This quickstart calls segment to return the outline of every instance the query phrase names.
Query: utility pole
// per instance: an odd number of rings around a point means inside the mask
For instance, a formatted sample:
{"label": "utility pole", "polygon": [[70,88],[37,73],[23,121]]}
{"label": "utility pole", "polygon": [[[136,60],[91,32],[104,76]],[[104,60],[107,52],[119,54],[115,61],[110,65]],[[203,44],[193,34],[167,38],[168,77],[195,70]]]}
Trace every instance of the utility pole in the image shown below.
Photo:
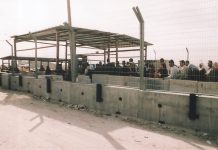
{"label": "utility pole", "polygon": [[137,5],[137,7],[133,7],[133,10],[140,24],[140,68],[139,66],[140,70],[139,68],[140,74],[140,89],[143,90],[145,89],[144,80],[144,20],[138,7]]}

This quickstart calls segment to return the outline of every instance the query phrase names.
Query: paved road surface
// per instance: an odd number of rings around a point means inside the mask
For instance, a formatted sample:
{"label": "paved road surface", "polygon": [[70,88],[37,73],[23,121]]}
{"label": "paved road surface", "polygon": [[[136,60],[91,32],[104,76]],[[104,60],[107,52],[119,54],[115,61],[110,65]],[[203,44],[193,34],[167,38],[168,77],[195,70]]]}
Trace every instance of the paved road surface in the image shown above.
{"label": "paved road surface", "polygon": [[7,91],[0,89],[0,149],[3,150],[68,150],[112,150],[116,149],[121,150],[153,150],[160,149],[173,150],[177,149],[192,150],[202,150],[206,149],[217,150],[214,145],[207,144],[203,139],[199,141],[188,136],[187,135],[179,136],[160,130],[154,128],[144,127],[138,124],[125,121],[123,121],[119,118],[108,116],[93,115],[95,114],[71,109],[57,104],[53,104],[34,99],[31,95],[19,92]]}

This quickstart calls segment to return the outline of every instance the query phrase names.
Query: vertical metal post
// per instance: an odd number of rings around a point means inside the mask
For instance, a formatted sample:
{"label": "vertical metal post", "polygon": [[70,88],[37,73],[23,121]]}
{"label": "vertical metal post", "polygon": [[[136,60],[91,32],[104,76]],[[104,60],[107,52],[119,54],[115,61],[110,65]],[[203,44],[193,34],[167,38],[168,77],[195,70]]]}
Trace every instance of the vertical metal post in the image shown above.
{"label": "vertical metal post", "polygon": [[144,82],[144,20],[138,7],[133,7],[133,11],[134,11],[137,18],[140,23],[140,89],[143,90],[145,89]]}
{"label": "vertical metal post", "polygon": [[77,70],[76,64],[77,60],[76,55],[76,48],[75,37],[74,30],[73,32],[71,28],[69,39],[70,37],[70,50],[71,64],[71,72],[72,82],[76,82]]}
{"label": "vertical metal post", "polygon": [[60,49],[59,44],[59,34],[57,30],[56,37],[56,70],[59,63],[59,47]]}
{"label": "vertical metal post", "polygon": [[109,36],[109,41],[107,46],[108,48],[108,58],[107,58],[109,61],[110,63],[110,44],[111,40],[110,42],[111,38]]}
{"label": "vertical metal post", "polygon": [[29,67],[29,73],[30,71],[30,60],[28,61]]}
{"label": "vertical metal post", "polygon": [[157,65],[156,52],[154,48],[153,50],[155,57],[155,72],[157,69]]}
{"label": "vertical metal post", "polygon": [[[14,74],[14,63],[13,50],[14,52],[13,46],[7,39],[6,41],[11,47],[11,53],[12,57],[11,61],[12,67],[12,74]],[[10,67],[10,64],[9,65]]]}
{"label": "vertical metal post", "polygon": [[119,67],[117,66],[118,58],[118,40],[116,40],[116,67]]}
{"label": "vertical metal post", "polygon": [[104,48],[104,64],[106,64],[106,50]]}
{"label": "vertical metal post", "polygon": [[38,71],[37,58],[37,40],[38,39],[34,38],[35,46],[35,78],[38,79]]}
{"label": "vertical metal post", "polygon": [[75,33],[72,27],[71,17],[71,13],[70,0],[67,0],[67,4],[68,16],[68,25],[70,30],[69,35],[70,46],[70,50],[71,66],[71,72],[72,82],[76,82],[77,71],[76,64],[77,60],[76,55],[76,44]]}
{"label": "vertical metal post", "polygon": [[30,37],[34,40],[35,46],[35,78],[38,79],[38,71],[37,58],[37,38],[30,33],[29,32]]}
{"label": "vertical metal post", "polygon": [[68,23],[71,27],[72,26],[71,17],[71,9],[70,0],[67,0],[67,4],[68,18]]}
{"label": "vertical metal post", "polygon": [[155,62],[156,60],[156,52],[154,48],[153,50],[155,58]]}
{"label": "vertical metal post", "polygon": [[147,60],[147,44],[144,49],[144,54],[145,52],[144,59],[145,60]]}
{"label": "vertical metal post", "polygon": [[140,25],[140,60],[141,64],[140,65],[140,89],[143,90],[145,89],[144,80],[144,21],[142,21]]}
{"label": "vertical metal post", "polygon": [[189,52],[188,48],[186,48],[187,54],[187,60],[189,60]]}
{"label": "vertical metal post", "polygon": [[108,57],[107,59],[110,63],[110,45],[108,48]]}
{"label": "vertical metal post", "polygon": [[17,50],[16,39],[15,37],[14,42],[14,57],[12,56],[14,59],[11,60],[13,60],[12,63],[13,64],[12,68],[18,67],[17,66],[17,60],[16,59],[17,55],[17,51],[15,50]]}
{"label": "vertical metal post", "polygon": [[66,48],[68,48],[68,44],[66,40],[65,53],[65,71],[67,71],[67,53],[68,49]]}

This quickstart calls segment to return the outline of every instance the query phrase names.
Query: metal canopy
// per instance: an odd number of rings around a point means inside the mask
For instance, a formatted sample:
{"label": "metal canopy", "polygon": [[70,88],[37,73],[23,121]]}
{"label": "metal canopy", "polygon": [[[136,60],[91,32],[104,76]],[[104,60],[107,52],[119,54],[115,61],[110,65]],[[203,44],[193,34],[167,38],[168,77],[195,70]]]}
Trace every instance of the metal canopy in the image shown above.
{"label": "metal canopy", "polygon": [[[110,48],[121,48],[132,47],[136,47],[140,46],[140,40],[136,38],[127,35],[114,33],[101,31],[88,29],[82,28],[72,27],[72,29],[75,33],[76,41],[76,45],[79,47],[93,47],[98,49],[105,50],[109,47]],[[39,31],[31,33],[33,37],[36,37],[38,41],[39,40],[46,41],[56,41],[57,39],[57,35],[58,33],[59,40],[64,42],[69,41],[69,27],[61,25],[62,26],[58,26]],[[14,36],[11,38],[15,38],[16,42],[21,42],[33,40],[31,36],[29,34],[25,34],[23,35]],[[145,46],[152,45],[151,43],[145,42],[144,41]]]}

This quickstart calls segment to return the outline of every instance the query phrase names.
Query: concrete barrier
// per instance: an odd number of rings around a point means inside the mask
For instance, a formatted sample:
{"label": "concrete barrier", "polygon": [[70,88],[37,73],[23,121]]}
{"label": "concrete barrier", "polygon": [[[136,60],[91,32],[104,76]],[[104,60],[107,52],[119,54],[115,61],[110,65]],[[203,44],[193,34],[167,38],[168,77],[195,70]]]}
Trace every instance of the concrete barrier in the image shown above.
{"label": "concrete barrier", "polygon": [[11,90],[19,90],[19,76],[11,76],[11,80],[10,84]]}
{"label": "concrete barrier", "polygon": [[24,92],[33,93],[34,80],[35,78],[31,76],[22,76],[22,78],[23,86],[18,88],[20,89],[19,90]]}
{"label": "concrete barrier", "polygon": [[196,93],[198,92],[197,85],[198,82],[196,81],[184,80],[180,80],[170,79],[170,86],[169,90],[172,91],[181,92]]}
{"label": "concrete barrier", "polygon": [[69,103],[71,102],[71,84],[72,84],[71,82],[63,81],[52,81],[51,94],[51,100],[59,101],[63,101]]}
{"label": "concrete barrier", "polygon": [[38,78],[40,79],[44,79],[49,78],[54,81],[62,81],[63,80],[63,76],[61,75],[39,75]]}
{"label": "concrete barrier", "polygon": [[170,81],[169,79],[155,78],[147,78],[146,76],[145,81],[145,88],[147,89],[162,90],[169,90],[170,85]]}
{"label": "concrete barrier", "polygon": [[91,84],[91,78],[90,80],[89,76],[83,75],[79,75],[78,78],[78,83],[82,83]]}
{"label": "concrete barrier", "polygon": [[92,82],[95,83],[101,84],[105,85],[108,84],[108,79],[109,75],[99,74],[93,74],[92,77]]}
{"label": "concrete barrier", "polygon": [[127,77],[123,76],[117,76],[109,75],[107,76],[108,82],[108,84],[112,85],[125,86],[125,83],[126,79],[125,78]]}
{"label": "concrete barrier", "polygon": [[34,79],[33,84],[33,95],[46,98],[47,99],[51,98],[50,97],[50,95],[51,94],[47,93],[46,79],[40,78],[42,79]]}
{"label": "concrete barrier", "polygon": [[[110,75],[94,74],[93,77],[93,83],[97,83],[105,85],[112,85],[127,86],[132,87],[139,88],[140,84],[140,79],[139,77],[129,76],[118,76]],[[144,78],[145,82],[146,89],[166,90],[169,90],[169,84],[170,84],[168,79],[162,80],[164,79],[156,78],[146,78],[148,77]]]}
{"label": "concrete barrier", "polygon": [[47,98],[45,99],[50,99],[51,94],[47,92],[47,79],[48,77],[51,81],[51,89],[52,87],[52,82],[57,81],[62,81],[63,79],[63,77],[59,75],[40,75],[39,74],[38,79],[34,79],[33,86],[33,94],[37,96]]}
{"label": "concrete barrier", "polygon": [[121,87],[111,86],[106,86],[104,87],[103,88],[103,102],[101,106],[101,110],[107,112],[107,113],[116,114],[114,113],[118,114],[125,115],[123,116],[137,117],[138,105],[138,98],[139,90],[134,88]]}
{"label": "concrete barrier", "polygon": [[198,93],[200,93],[207,94],[218,95],[218,82],[198,82]]}
{"label": "concrete barrier", "polygon": [[[197,101],[196,106],[199,117],[194,120],[190,120],[188,115],[189,111],[189,94],[185,93],[179,93],[155,91],[143,91],[136,88],[132,88],[117,86],[102,85],[102,94],[103,102],[96,102],[96,84],[88,84],[74,83],[63,81],[52,80],[51,87],[51,94],[47,93],[47,83],[45,78],[34,79],[33,77],[23,76],[23,84],[22,88],[17,88],[18,90],[27,91],[32,91],[34,95],[47,98],[51,98],[57,101],[61,100],[68,103],[77,104],[84,104],[90,109],[107,113],[116,114],[152,121],[165,123],[198,130],[214,134],[218,134],[218,97],[201,95],[197,96]],[[183,80],[164,81],[170,83],[170,90],[175,90],[184,92],[196,92],[197,88],[201,87],[200,91],[207,93],[207,90],[212,90],[212,94],[216,94],[217,84],[215,83],[210,86],[210,83],[204,82],[203,83],[199,82],[198,86],[195,86],[197,82],[195,81],[190,81],[186,85]],[[15,76],[11,77],[11,74],[2,74],[2,81],[5,88],[9,88],[10,85],[17,85],[19,78]],[[147,81],[162,84],[162,80],[152,79],[154,80],[146,79]],[[123,79],[128,81],[132,78],[131,82],[139,79],[137,78],[127,77]],[[182,88],[176,87],[181,84]],[[108,78],[106,75],[106,78],[111,80],[114,78]],[[13,83],[10,84],[10,78]],[[163,89],[160,86],[159,89]],[[186,87],[188,89],[182,89]]]}
{"label": "concrete barrier", "polygon": [[141,91],[139,92],[138,105],[138,112],[137,117],[144,120],[154,121],[158,121],[159,118],[158,117],[159,112],[157,108],[157,100],[153,97],[155,97],[155,93],[153,92],[145,92]]}
{"label": "concrete barrier", "polygon": [[189,104],[189,95],[187,94],[174,93],[166,92],[154,92],[151,94],[154,94],[153,100],[154,100],[153,110],[155,110],[156,115],[156,119],[159,119],[157,120],[152,120],[154,121],[158,121],[163,122],[167,124],[172,124],[174,125],[186,127],[186,126],[185,122],[190,119],[188,118]]}
{"label": "concrete barrier", "polygon": [[140,84],[140,78],[139,77],[129,76],[125,76],[125,80],[124,85],[126,86],[139,88]]}
{"label": "concrete barrier", "polygon": [[4,72],[0,72],[0,86],[2,86],[2,74],[4,74]]}
{"label": "concrete barrier", "polygon": [[96,84],[84,84],[76,83],[72,83],[71,86],[70,95],[71,93],[71,100],[70,102],[74,104],[83,104],[87,106],[91,109],[96,109]]}
{"label": "concrete barrier", "polygon": [[11,75],[13,74],[9,73],[6,73],[2,74],[2,88],[5,89],[10,89]]}

